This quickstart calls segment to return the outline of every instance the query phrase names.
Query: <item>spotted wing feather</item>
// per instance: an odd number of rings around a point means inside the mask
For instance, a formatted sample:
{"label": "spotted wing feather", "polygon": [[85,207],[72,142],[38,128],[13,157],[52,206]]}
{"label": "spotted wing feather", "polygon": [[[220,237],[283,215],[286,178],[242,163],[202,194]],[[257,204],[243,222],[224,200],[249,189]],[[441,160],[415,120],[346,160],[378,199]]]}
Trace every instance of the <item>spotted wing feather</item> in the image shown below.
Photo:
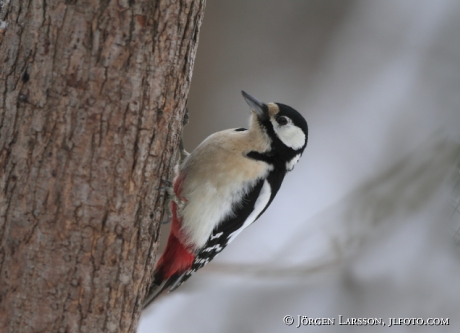
{"label": "spotted wing feather", "polygon": [[[192,264],[191,268],[183,273],[172,286],[169,291],[171,292],[177,288],[189,278],[198,270],[214,259],[233,239],[236,234],[259,218],[261,214],[265,211],[272,201],[279,189],[284,176],[283,174],[281,177],[273,177],[266,180],[262,179],[256,183],[252,190],[245,195],[240,202],[234,205],[234,213],[223,221],[215,228],[205,244],[197,254]],[[261,194],[264,190],[264,185],[269,188],[270,192],[266,201],[260,203]],[[256,217],[252,212],[257,212]],[[262,203],[263,207],[257,207]]]}

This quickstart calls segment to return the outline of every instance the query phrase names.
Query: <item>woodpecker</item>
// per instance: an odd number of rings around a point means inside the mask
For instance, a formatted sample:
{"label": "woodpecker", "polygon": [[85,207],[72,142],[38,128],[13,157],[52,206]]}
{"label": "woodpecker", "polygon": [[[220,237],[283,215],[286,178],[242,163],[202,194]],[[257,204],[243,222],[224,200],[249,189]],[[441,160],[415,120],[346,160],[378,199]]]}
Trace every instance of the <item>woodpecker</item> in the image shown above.
{"label": "woodpecker", "polygon": [[302,115],[291,107],[280,103],[262,103],[242,90],[242,95],[252,111],[249,129],[241,128],[224,130],[210,135],[190,154],[182,153],[171,193],[173,197],[170,204],[171,218],[171,229],[166,248],[155,267],[153,281],[144,302],[144,309],[165,290],[173,291],[189,278],[194,273],[208,263],[230,243],[242,231],[259,218],[271,203],[279,189],[287,172],[291,171],[299,160],[306,146],[308,137],[308,125]]}

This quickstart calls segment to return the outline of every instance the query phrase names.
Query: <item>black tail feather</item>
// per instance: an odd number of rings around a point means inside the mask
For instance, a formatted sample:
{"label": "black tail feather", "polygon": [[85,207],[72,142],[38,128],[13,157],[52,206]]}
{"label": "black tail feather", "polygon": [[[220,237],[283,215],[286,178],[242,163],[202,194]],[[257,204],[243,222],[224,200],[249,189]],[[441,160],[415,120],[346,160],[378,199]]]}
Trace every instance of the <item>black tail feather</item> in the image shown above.
{"label": "black tail feather", "polygon": [[156,275],[153,282],[152,283],[144,300],[143,309],[145,309],[159,296],[166,290],[176,283],[181,277],[183,275],[177,274],[175,274],[166,280],[163,280]]}

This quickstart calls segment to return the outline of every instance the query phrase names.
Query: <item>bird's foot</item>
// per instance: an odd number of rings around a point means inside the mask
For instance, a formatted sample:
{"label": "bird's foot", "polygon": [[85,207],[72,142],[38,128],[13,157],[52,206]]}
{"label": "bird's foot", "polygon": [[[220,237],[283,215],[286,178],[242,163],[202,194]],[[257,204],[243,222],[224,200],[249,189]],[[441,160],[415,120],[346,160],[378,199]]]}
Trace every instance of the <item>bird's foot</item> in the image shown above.
{"label": "bird's foot", "polygon": [[177,198],[174,192],[173,186],[173,182],[169,181],[170,180],[161,179],[161,183],[164,184],[158,188],[158,190],[163,191],[165,191],[165,197],[166,213],[167,217],[165,221],[162,222],[162,224],[167,224],[171,221],[172,215],[170,204],[172,200],[177,200]]}

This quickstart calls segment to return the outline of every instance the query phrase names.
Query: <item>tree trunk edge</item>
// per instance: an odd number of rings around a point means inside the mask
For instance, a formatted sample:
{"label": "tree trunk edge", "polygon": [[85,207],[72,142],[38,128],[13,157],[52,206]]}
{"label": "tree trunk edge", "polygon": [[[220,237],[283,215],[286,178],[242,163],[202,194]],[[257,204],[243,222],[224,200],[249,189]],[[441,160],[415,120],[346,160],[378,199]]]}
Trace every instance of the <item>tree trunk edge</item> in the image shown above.
{"label": "tree trunk edge", "polygon": [[205,5],[205,0],[159,1],[144,0],[136,1],[48,1],[13,0],[1,3],[0,22],[0,316],[0,326],[8,332],[135,332],[142,309],[142,301],[152,277],[153,265],[158,246],[159,229],[164,209],[164,190],[160,189],[162,179],[170,179],[178,145]]}

